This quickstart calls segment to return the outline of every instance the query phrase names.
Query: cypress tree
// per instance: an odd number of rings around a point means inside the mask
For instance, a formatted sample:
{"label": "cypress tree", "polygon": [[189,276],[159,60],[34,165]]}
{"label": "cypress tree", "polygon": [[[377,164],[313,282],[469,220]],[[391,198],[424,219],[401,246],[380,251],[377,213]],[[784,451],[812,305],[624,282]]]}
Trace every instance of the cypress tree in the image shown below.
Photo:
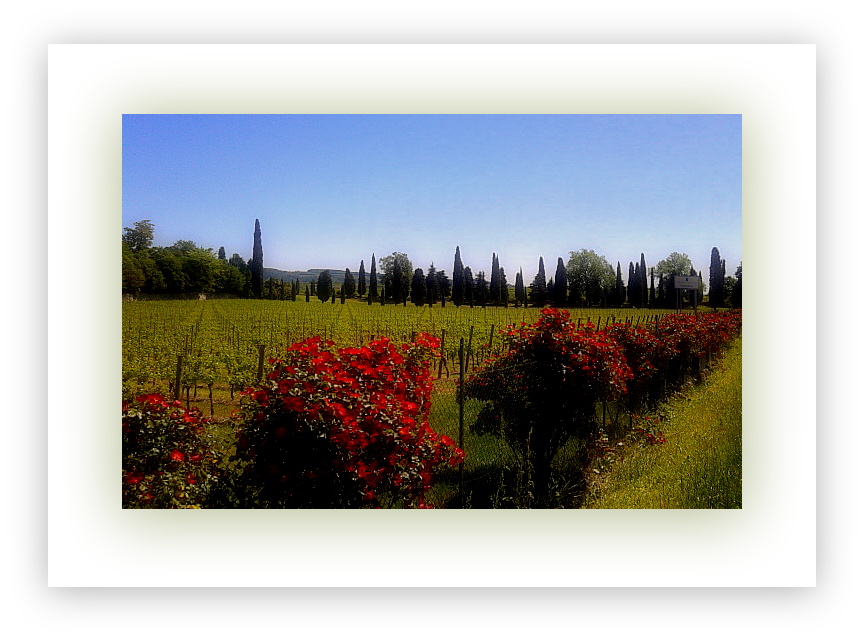
{"label": "cypress tree", "polygon": [[439,297],[444,307],[446,298],[450,295],[451,283],[444,270],[438,270],[436,274],[436,284]]}
{"label": "cypress tree", "polygon": [[499,272],[500,268],[497,255],[493,252],[492,259],[492,268],[490,272],[489,293],[489,300],[492,305],[498,305],[500,298],[500,293]]}
{"label": "cypress tree", "polygon": [[458,307],[464,302],[465,298],[464,271],[464,267],[461,259],[460,249],[458,245],[455,252],[453,272],[452,297],[452,302]]}
{"label": "cypress tree", "polygon": [[463,270],[462,284],[463,288],[463,303],[468,303],[471,308],[473,308],[474,302],[474,283],[473,274],[470,268],[466,266]]}
{"label": "cypress tree", "polygon": [[545,305],[547,296],[547,286],[544,263],[542,257],[540,255],[537,275],[535,277],[531,286],[531,290],[529,295],[532,306],[539,307]]}
{"label": "cypress tree", "polygon": [[343,301],[345,297],[349,298],[353,298],[355,294],[356,290],[356,286],[355,281],[353,275],[347,267],[345,271],[342,289]]}
{"label": "cypress tree", "polygon": [[634,266],[632,262],[629,262],[629,267],[627,289],[627,300],[631,306],[635,306],[636,291],[635,274]]}
{"label": "cypress tree", "polygon": [[499,301],[502,303],[505,308],[508,306],[509,300],[509,289],[507,280],[504,269],[501,267],[499,267],[499,274],[498,281],[500,289]]}
{"label": "cypress tree", "polygon": [[620,261],[617,262],[614,304],[614,305],[619,307],[623,304],[625,296],[625,289],[622,277],[621,270]]}
{"label": "cypress tree", "polygon": [[370,303],[377,298],[377,285],[376,264],[375,255],[373,252],[370,268],[369,298]]}
{"label": "cypress tree", "polygon": [[723,305],[724,299],[725,265],[720,256],[719,250],[715,246],[711,253],[709,272],[709,304],[716,311],[717,307]]}
{"label": "cypress tree", "polygon": [[652,266],[651,270],[650,285],[649,306],[652,308],[658,307],[658,301],[656,297],[655,291],[654,274],[654,269]]}
{"label": "cypress tree", "polygon": [[488,284],[485,278],[485,271],[479,271],[475,279],[474,292],[474,300],[485,308],[489,300],[489,291]]}
{"label": "cypress tree", "polygon": [[421,268],[416,268],[414,272],[411,284],[410,294],[411,300],[416,306],[422,306],[426,304],[427,295],[426,278]]}
{"label": "cypress tree", "polygon": [[435,268],[434,263],[431,263],[425,278],[426,284],[427,302],[431,307],[439,298],[440,294],[437,276],[438,272]]}
{"label": "cypress tree", "polygon": [[310,300],[310,289],[308,283],[305,288],[305,301],[308,303]]}
{"label": "cypress tree", "polygon": [[319,274],[316,290],[317,296],[323,303],[330,299],[332,291],[332,279],[329,270],[326,269]]}
{"label": "cypress tree", "polygon": [[525,295],[524,284],[523,279],[522,270],[521,267],[516,276],[515,287],[515,296],[516,304],[520,305],[525,303],[527,299]]}
{"label": "cypress tree", "polygon": [[251,282],[253,298],[261,298],[263,294],[263,253],[261,241],[261,232],[259,220],[255,219],[255,228],[253,238],[253,250],[250,268],[252,278]]}
{"label": "cypress tree", "polygon": [[743,262],[736,270],[736,281],[733,287],[731,297],[731,304],[733,308],[742,308],[742,278]]}
{"label": "cypress tree", "polygon": [[559,257],[557,262],[556,271],[552,288],[552,305],[559,308],[567,305],[567,273],[564,265],[563,258]]}
{"label": "cypress tree", "polygon": [[359,269],[358,286],[358,291],[357,289],[358,296],[362,298],[366,293],[366,282],[364,262],[362,259]]}
{"label": "cypress tree", "polygon": [[649,299],[648,290],[647,272],[644,253],[641,253],[640,263],[641,289],[641,307],[647,307]]}
{"label": "cypress tree", "polygon": [[226,255],[225,251],[224,246],[220,246],[220,247],[218,251],[218,259],[222,261],[227,261]]}

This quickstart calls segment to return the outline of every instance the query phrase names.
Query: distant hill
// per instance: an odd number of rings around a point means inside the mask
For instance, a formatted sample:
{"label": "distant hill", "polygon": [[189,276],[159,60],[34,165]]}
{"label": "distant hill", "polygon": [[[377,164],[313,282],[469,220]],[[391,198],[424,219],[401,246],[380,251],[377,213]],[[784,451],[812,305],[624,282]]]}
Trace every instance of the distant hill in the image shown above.
{"label": "distant hill", "polygon": [[[310,269],[306,271],[287,271],[266,267],[262,270],[265,281],[271,278],[287,282],[299,279],[301,284],[317,282],[319,274],[328,269]],[[344,278],[345,269],[329,269],[331,274],[331,279],[333,283],[341,286]],[[359,272],[352,272],[355,278],[355,281],[359,280]]]}

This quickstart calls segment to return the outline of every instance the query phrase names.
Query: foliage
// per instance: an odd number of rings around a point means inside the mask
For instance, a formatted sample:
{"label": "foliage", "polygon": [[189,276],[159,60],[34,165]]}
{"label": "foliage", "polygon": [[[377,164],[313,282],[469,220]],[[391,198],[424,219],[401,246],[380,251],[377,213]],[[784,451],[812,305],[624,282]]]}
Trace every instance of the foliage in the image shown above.
{"label": "foliage", "polygon": [[138,252],[148,249],[152,246],[155,225],[149,220],[146,219],[135,222],[132,227],[124,227],[123,242],[133,252]]}
{"label": "foliage", "polygon": [[551,292],[551,302],[554,307],[563,307],[567,305],[568,289],[566,271],[563,260],[560,256],[557,261],[556,270],[553,285]]}
{"label": "foliage", "polygon": [[123,402],[122,427],[123,463],[122,467],[123,507],[134,508],[194,508],[205,502],[209,492],[219,477],[217,460],[207,440],[205,429],[206,420],[197,409],[184,410],[178,401],[169,401],[156,393],[139,397],[132,402]]}
{"label": "foliage", "polygon": [[330,300],[333,290],[332,280],[331,275],[328,269],[326,269],[319,273],[316,289],[316,293],[318,297],[322,302],[326,302]]}
{"label": "foliage", "polygon": [[253,239],[253,247],[252,258],[250,262],[251,284],[252,296],[261,299],[263,291],[263,253],[261,239],[261,232],[259,220],[256,218]]}
{"label": "foliage", "polygon": [[237,457],[245,463],[242,482],[253,504],[268,507],[331,508],[391,505],[425,507],[424,496],[431,486],[433,470],[442,464],[459,465],[464,455],[448,437],[437,435],[428,425],[432,384],[429,362],[439,344],[437,339],[421,332],[413,343],[398,347],[385,337],[360,348],[335,349],[335,343],[316,337],[291,345],[282,360],[271,360],[272,369],[262,384],[245,392],[237,438]]}
{"label": "foliage", "polygon": [[530,300],[533,306],[538,307],[542,307],[547,302],[547,285],[544,265],[542,256],[539,257],[538,272],[533,281],[529,295]]}
{"label": "foliage", "polygon": [[453,271],[452,301],[457,307],[462,305],[465,301],[464,266],[461,259],[460,249],[458,245],[455,252]]}
{"label": "foliage", "polygon": [[426,277],[420,267],[414,270],[411,286],[411,301],[417,306],[422,306],[426,304],[427,296],[427,285]]}
{"label": "foliage", "polygon": [[[539,320],[531,325],[508,326],[502,333],[508,344],[506,353],[489,359],[463,386],[466,397],[486,402],[471,427],[474,432],[492,434],[505,440],[519,462],[537,504],[546,505],[549,494],[552,461],[558,451],[573,437],[582,441],[583,468],[587,468],[591,451],[602,434],[597,417],[597,405],[620,397],[626,399],[625,407],[633,411],[643,408],[650,399],[659,399],[667,382],[678,383],[686,366],[718,351],[740,332],[741,314],[732,312],[691,315],[666,315],[655,322],[654,331],[619,323],[598,331],[590,323],[577,328],[566,311],[544,309]],[[646,440],[656,443],[663,437],[651,432],[645,435]]]}
{"label": "foliage", "polygon": [[373,252],[370,267],[370,278],[368,300],[370,303],[378,297],[378,291],[375,254]]}
{"label": "foliage", "polygon": [[347,267],[345,270],[341,294],[345,297],[349,298],[353,298],[355,294],[356,290],[356,283],[353,275]]}
{"label": "foliage", "polygon": [[593,250],[583,249],[577,252],[570,252],[570,256],[566,266],[566,274],[570,290],[570,305],[583,307],[600,305],[602,303],[604,290],[614,286],[615,278],[615,273],[605,257],[597,254]]}
{"label": "foliage", "polygon": [[361,260],[358,275],[359,279],[357,287],[357,294],[362,298],[366,293],[366,276],[364,262],[365,261]]}
{"label": "foliage", "polygon": [[384,274],[384,283],[388,298],[399,304],[403,303],[408,299],[411,281],[414,269],[412,264],[405,253],[395,252],[390,255],[379,259],[379,264]]}
{"label": "foliage", "polygon": [[467,397],[487,402],[472,427],[475,432],[493,434],[504,439],[522,464],[539,505],[545,505],[553,457],[572,436],[588,441],[597,434],[596,403],[627,391],[625,383],[632,375],[619,345],[604,333],[594,331],[592,326],[577,328],[566,311],[544,309],[539,320],[532,325],[510,326],[502,332],[509,346],[505,355],[492,358],[465,383],[464,390]]}

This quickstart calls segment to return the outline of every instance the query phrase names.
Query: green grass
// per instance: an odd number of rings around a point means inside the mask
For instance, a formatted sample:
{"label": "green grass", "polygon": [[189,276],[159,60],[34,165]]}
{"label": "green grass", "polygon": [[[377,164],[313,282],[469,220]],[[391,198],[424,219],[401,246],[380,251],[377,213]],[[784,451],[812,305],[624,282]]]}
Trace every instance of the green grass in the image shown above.
{"label": "green grass", "polygon": [[606,509],[668,509],[741,508],[742,498],[741,339],[735,340],[702,384],[692,387],[669,402],[665,407],[668,420],[661,426],[667,441],[662,445],[636,447],[623,451],[608,472],[601,475],[594,484],[586,507]]}

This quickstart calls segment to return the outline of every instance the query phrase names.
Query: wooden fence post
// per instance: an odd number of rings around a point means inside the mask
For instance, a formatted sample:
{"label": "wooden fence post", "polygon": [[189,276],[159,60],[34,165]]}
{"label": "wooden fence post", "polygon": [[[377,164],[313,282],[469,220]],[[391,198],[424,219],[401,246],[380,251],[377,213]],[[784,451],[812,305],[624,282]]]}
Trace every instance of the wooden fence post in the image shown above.
{"label": "wooden fence post", "polygon": [[178,400],[180,395],[180,383],[181,379],[182,365],[183,355],[177,355],[177,362],[175,378],[174,391],[174,401]]}
{"label": "wooden fence post", "polygon": [[257,381],[260,382],[263,376],[263,369],[265,344],[258,344],[258,362],[257,377]]}

